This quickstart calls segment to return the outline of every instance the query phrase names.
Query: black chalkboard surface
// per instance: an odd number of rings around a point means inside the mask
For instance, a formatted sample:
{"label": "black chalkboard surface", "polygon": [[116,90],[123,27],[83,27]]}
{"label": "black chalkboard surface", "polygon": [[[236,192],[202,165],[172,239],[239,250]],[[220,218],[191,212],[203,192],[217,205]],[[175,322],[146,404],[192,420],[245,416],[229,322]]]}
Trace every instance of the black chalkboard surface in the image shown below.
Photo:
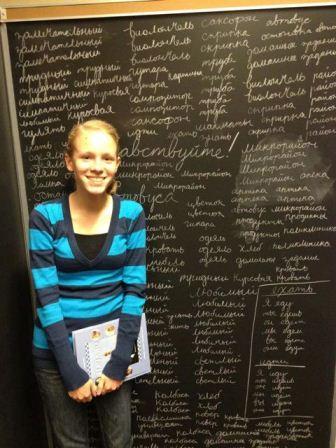
{"label": "black chalkboard surface", "polygon": [[122,132],[122,165],[119,176],[121,194],[142,202],[148,216],[148,317],[153,373],[137,382],[134,401],[135,447],[328,448],[330,439],[335,354],[335,209],[336,63],[336,8],[300,9],[197,14],[12,24],[8,28],[17,110],[29,206],[61,195],[67,179],[62,158],[67,133],[75,121],[97,117],[113,122]]}

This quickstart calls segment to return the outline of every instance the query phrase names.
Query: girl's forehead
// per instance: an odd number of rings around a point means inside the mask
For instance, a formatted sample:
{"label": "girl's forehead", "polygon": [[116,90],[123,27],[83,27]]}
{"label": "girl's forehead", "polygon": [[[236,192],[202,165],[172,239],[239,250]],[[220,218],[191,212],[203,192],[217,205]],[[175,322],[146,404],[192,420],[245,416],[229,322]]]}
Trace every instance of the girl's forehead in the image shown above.
{"label": "girl's forehead", "polygon": [[86,131],[80,131],[76,137],[74,141],[74,147],[79,150],[83,149],[87,150],[88,149],[96,150],[100,149],[111,150],[116,150],[116,143],[112,136],[108,133],[102,130],[92,130]]}
{"label": "girl's forehead", "polygon": [[84,142],[87,141],[97,141],[97,142],[110,140],[114,141],[114,140],[110,134],[103,130],[81,130],[76,138]]}

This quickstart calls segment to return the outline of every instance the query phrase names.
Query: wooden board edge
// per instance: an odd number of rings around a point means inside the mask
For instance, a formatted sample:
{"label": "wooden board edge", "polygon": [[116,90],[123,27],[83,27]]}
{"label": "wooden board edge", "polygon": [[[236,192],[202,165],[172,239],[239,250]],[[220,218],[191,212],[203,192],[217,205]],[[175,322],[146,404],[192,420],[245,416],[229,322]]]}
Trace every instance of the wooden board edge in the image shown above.
{"label": "wooden board edge", "polygon": [[143,1],[139,1],[106,3],[94,4],[39,7],[6,8],[6,18],[2,21],[11,22],[22,21],[45,20],[71,19],[120,16],[185,13],[215,11],[224,11],[260,9],[273,9],[303,7],[310,7],[331,6],[336,5],[334,0],[326,0],[322,2],[318,2],[311,0],[296,0],[294,3],[287,0],[280,0],[275,3],[270,0],[240,0],[238,3],[233,0],[207,0],[206,5],[199,0],[188,0],[181,2],[178,0],[153,0]]}

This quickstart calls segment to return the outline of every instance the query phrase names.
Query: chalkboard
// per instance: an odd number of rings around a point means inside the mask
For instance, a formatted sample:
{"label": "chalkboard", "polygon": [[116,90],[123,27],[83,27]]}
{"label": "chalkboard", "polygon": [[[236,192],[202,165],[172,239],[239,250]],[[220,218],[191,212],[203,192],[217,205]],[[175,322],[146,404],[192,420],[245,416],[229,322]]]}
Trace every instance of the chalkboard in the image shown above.
{"label": "chalkboard", "polygon": [[[29,206],[62,195],[67,181],[63,159],[66,136],[74,122],[96,117],[113,122],[122,132],[122,164],[119,175],[120,194],[143,203],[148,219],[148,292],[147,315],[151,345],[152,374],[137,381],[133,402],[135,447],[328,448],[330,439],[335,354],[335,209],[336,61],[336,8],[302,9],[254,11],[10,24],[8,30],[22,155]],[[99,446],[98,438],[93,437],[92,446]]]}
{"label": "chalkboard", "polygon": [[[0,223],[2,236],[0,240],[0,250],[1,254],[0,265],[0,289],[1,293],[0,308],[0,348],[2,367],[0,378],[0,394],[1,398],[0,415],[0,447],[15,448],[22,446],[26,448],[36,448],[47,442],[43,425],[44,418],[41,403],[37,395],[37,385],[34,378],[30,353],[31,349],[32,325],[32,308],[29,299],[29,289],[25,244],[22,229],[22,212],[19,202],[19,192],[17,183],[16,168],[13,156],[13,147],[9,131],[10,127],[8,112],[8,93],[5,85],[3,47],[0,47],[0,138],[1,142],[0,191],[1,216]],[[36,432],[36,426],[42,429]]]}

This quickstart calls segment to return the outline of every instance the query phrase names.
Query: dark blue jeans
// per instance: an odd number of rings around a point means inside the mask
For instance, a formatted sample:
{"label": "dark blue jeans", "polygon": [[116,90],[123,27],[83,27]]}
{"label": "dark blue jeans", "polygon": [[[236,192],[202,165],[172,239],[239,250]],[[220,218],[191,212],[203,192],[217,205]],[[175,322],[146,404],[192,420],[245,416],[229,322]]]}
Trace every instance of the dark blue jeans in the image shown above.
{"label": "dark blue jeans", "polygon": [[[55,442],[57,448],[89,448],[87,404],[78,403],[69,397],[58,372],[54,370],[36,368],[35,373]],[[128,380],[118,390],[99,397],[93,398],[99,420],[102,437],[105,448],[129,448],[132,446],[131,427],[131,384]]]}

